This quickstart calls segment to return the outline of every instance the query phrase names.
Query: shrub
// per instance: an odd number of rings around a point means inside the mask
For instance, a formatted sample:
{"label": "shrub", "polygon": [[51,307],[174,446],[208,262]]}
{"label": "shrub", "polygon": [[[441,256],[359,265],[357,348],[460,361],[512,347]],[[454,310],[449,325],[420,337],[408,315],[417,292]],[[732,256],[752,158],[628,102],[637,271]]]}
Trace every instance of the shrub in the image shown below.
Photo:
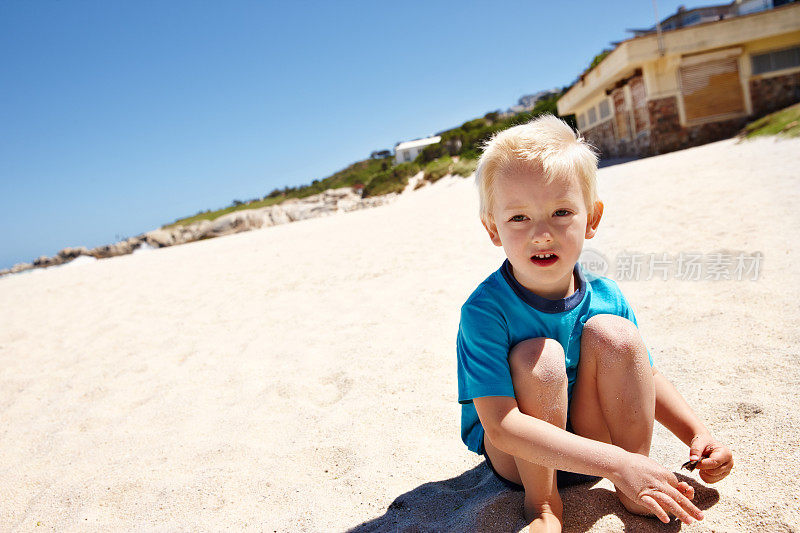
{"label": "shrub", "polygon": [[417,163],[413,162],[405,162],[397,165],[393,168],[393,172],[398,176],[403,176],[403,175],[407,178],[412,176],[420,171],[420,167]]}
{"label": "shrub", "polygon": [[374,196],[394,192],[402,192],[408,183],[409,177],[419,172],[419,166],[414,162],[405,162],[394,167],[380,172],[373,177],[365,186],[362,193],[362,197]]}
{"label": "shrub", "polygon": [[392,157],[392,152],[389,150],[384,149],[382,150],[378,150],[371,152],[370,157],[370,159],[379,159]]}
{"label": "shrub", "polygon": [[498,121],[500,113],[499,110],[487,113],[487,114],[482,117],[490,123]]}
{"label": "shrub", "polygon": [[432,183],[437,181],[450,172],[453,161],[450,156],[444,156],[429,163],[425,166],[424,173],[424,178]]}
{"label": "shrub", "polygon": [[446,153],[445,147],[441,141],[437,143],[429,145],[422,149],[415,160],[416,163],[423,165],[441,157]]}
{"label": "shrub", "polygon": [[474,173],[478,162],[477,158],[466,158],[462,156],[453,166],[452,170],[452,174],[456,174],[463,177],[467,177]]}
{"label": "shrub", "polygon": [[466,159],[479,159],[480,155],[480,153],[478,149],[474,148],[470,148],[470,149],[462,151],[460,155],[461,158]]}

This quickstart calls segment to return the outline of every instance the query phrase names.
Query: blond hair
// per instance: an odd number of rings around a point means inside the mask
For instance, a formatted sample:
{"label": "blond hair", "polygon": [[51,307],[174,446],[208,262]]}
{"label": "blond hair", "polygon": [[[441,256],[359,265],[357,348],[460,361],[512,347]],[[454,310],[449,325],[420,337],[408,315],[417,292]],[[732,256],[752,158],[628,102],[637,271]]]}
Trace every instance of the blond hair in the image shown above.
{"label": "blond hair", "polygon": [[494,185],[499,175],[520,168],[541,172],[547,184],[557,178],[577,177],[582,188],[588,213],[591,218],[597,195],[596,177],[598,157],[594,147],[562,120],[550,114],[544,114],[526,123],[497,132],[488,140],[483,143],[483,151],[476,168],[475,181],[479,196],[479,216],[484,221],[491,221],[494,204]]}

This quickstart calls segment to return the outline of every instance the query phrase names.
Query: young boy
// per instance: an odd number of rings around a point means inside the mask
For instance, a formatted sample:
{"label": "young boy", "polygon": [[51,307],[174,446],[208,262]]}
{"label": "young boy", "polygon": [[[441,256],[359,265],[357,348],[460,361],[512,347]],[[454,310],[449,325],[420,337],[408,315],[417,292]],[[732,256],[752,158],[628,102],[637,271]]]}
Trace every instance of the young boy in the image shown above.
{"label": "young boy", "polygon": [[564,121],[546,114],[530,122],[499,132],[486,143],[476,171],[481,220],[493,244],[502,246],[508,259],[479,285],[462,306],[457,342],[459,401],[462,405],[461,436],[470,451],[485,455],[487,463],[505,484],[525,491],[523,512],[531,531],[561,531],[563,508],[557,486],[606,477],[614,483],[619,499],[628,511],[669,521],[669,512],[688,524],[704,515],[690,500],[695,496],[692,487],[648,457],[655,418],[686,444],[703,480],[710,483],[723,479],[733,467],[731,451],[714,438],[667,379],[653,367],[653,361],[638,332],[634,313],[615,281],[583,271],[578,261],[585,239],[595,236],[604,209],[596,190],[597,154]]}

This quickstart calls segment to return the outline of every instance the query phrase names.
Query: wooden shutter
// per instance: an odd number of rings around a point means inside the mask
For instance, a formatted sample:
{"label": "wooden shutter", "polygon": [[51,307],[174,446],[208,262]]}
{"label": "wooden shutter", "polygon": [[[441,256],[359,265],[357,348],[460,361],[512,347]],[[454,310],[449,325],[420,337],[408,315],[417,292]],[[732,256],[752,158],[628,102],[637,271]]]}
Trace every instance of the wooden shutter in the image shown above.
{"label": "wooden shutter", "polygon": [[625,139],[630,137],[629,124],[629,117],[625,101],[623,88],[615,88],[612,94],[612,101],[614,108],[614,113],[617,129],[617,134],[619,139]]}
{"label": "wooden shutter", "polygon": [[685,111],[687,120],[709,118],[727,114],[744,112],[743,94],[739,76],[738,61],[736,57],[726,57],[721,59],[717,59],[680,67],[679,76]]}
{"label": "wooden shutter", "polygon": [[630,89],[633,107],[633,114],[636,133],[649,129],[649,117],[647,105],[645,85],[641,76],[630,81]]}

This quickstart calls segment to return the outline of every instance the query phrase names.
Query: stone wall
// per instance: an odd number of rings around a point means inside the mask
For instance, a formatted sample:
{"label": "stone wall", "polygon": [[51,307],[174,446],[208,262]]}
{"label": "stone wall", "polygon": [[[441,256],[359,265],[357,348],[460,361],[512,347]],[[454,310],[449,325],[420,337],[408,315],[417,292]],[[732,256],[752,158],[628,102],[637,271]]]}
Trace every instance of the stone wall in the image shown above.
{"label": "stone wall", "polygon": [[749,84],[753,109],[753,120],[791,105],[800,101],[800,71],[790,74],[758,79],[751,79]]}
{"label": "stone wall", "polygon": [[702,124],[694,126],[682,127],[679,120],[678,103],[676,95],[664,98],[651,100],[648,103],[648,111],[651,128],[650,133],[650,147],[649,154],[654,155],[669,152],[720,140],[735,136],[753,117],[743,117]]}
{"label": "stone wall", "polygon": [[650,155],[649,151],[650,136],[649,131],[643,131],[636,135],[634,139],[626,138],[619,139],[616,135],[615,120],[608,120],[596,126],[582,132],[582,135],[594,146],[599,150],[601,158],[631,157],[631,156]]}
{"label": "stone wall", "polygon": [[600,152],[601,157],[616,157],[617,144],[613,125],[614,121],[610,119],[582,132],[583,137]]}

